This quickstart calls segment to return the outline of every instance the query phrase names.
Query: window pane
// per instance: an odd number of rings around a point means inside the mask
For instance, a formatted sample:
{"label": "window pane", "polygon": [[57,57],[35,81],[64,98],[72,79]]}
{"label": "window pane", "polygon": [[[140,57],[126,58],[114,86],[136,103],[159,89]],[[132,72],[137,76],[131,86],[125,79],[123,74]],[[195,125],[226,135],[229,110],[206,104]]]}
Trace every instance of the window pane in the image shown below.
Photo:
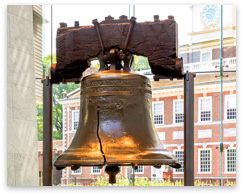
{"label": "window pane", "polygon": [[81,172],[81,167],[76,170],[72,171],[72,173],[76,174],[80,174]]}
{"label": "window pane", "polygon": [[236,96],[228,96],[227,99],[227,108],[236,108]]}
{"label": "window pane", "polygon": [[163,103],[155,103],[157,104],[153,104],[153,110],[154,120],[154,124],[163,124],[163,117],[164,111],[163,107],[164,109]]}
{"label": "window pane", "polygon": [[236,109],[227,109],[227,119],[236,119]]}
{"label": "window pane", "polygon": [[211,119],[211,112],[209,111],[204,111],[202,112],[201,113],[201,121],[210,121]]}
{"label": "window pane", "polygon": [[77,130],[78,126],[79,118],[79,111],[75,111],[74,113],[73,111],[73,129],[76,130]]}
{"label": "window pane", "polygon": [[181,168],[177,169],[175,169],[176,174],[178,172],[184,172],[184,151],[175,151],[175,155],[177,159],[178,159],[180,164],[181,164]]}
{"label": "window pane", "polygon": [[101,173],[101,169],[97,166],[93,167],[92,168],[92,173],[99,173],[100,174]]}
{"label": "window pane", "polygon": [[175,123],[183,123],[184,121],[184,105],[183,101],[177,101],[179,102],[175,102]]}
{"label": "window pane", "polygon": [[205,61],[209,61],[212,59],[210,58],[211,56],[210,52],[205,52],[203,53],[202,54],[202,59],[203,63]]}
{"label": "window pane", "polygon": [[201,111],[210,111],[211,109],[210,99],[201,99],[201,106],[200,107]]}
{"label": "window pane", "polygon": [[236,149],[228,149],[227,152],[227,172],[236,172]]}
{"label": "window pane", "polygon": [[143,173],[143,168],[144,170],[143,166],[138,166],[138,169],[135,170],[135,173]]}
{"label": "window pane", "polygon": [[74,121],[79,121],[79,111],[77,111],[73,113],[74,119]]}
{"label": "window pane", "polygon": [[178,113],[184,113],[184,106],[183,101],[178,101],[180,102],[175,102],[175,112]]}
{"label": "window pane", "polygon": [[201,150],[200,153],[200,172],[210,172],[211,170],[210,154],[210,150]]}
{"label": "window pane", "polygon": [[200,102],[200,121],[211,121],[211,99],[209,98],[207,99],[201,99]]}
{"label": "window pane", "polygon": [[227,99],[227,105],[226,103],[227,111],[227,119],[236,119],[236,97],[235,95],[233,96],[228,96]]}

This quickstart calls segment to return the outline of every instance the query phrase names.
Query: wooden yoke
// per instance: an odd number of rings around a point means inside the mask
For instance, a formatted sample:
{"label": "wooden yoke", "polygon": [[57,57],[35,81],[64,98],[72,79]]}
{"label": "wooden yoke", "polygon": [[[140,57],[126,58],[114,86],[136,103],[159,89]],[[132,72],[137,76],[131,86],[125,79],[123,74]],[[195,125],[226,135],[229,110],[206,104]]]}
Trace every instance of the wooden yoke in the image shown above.
{"label": "wooden yoke", "polygon": [[155,75],[155,80],[165,77],[170,78],[183,78],[182,66],[182,58],[177,58],[178,36],[178,28],[173,16],[168,16],[168,19],[163,20],[159,20],[159,16],[154,16],[154,22],[147,22],[137,23],[133,16],[129,21],[126,16],[122,15],[118,20],[114,20],[114,18],[110,16],[106,17],[104,21],[98,23],[97,20],[93,20],[93,26],[79,26],[79,22],[76,21],[74,27],[67,27],[67,23],[60,23],[60,27],[57,31],[56,45],[57,61],[56,66],[52,66],[51,73],[53,83],[79,82],[83,72],[90,67],[90,61],[93,59],[98,58],[101,66],[103,66],[102,70],[106,70],[105,64],[109,62],[108,60],[109,50],[114,49],[121,50],[120,57],[124,62],[124,69],[129,69],[128,63],[131,59],[132,55],[137,55],[144,56],[148,58],[152,73]]}

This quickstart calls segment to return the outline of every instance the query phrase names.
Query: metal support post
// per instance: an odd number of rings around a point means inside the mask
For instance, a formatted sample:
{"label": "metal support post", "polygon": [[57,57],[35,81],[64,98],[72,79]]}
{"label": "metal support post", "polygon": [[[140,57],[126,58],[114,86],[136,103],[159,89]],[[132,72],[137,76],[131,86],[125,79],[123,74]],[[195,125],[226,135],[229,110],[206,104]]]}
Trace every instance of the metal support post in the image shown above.
{"label": "metal support post", "polygon": [[52,163],[52,149],[53,145],[52,140],[52,87],[51,80],[48,75],[43,81],[43,186],[52,186],[53,181],[52,179],[53,175],[52,174],[53,170]]}
{"label": "metal support post", "polygon": [[195,74],[189,73],[188,70],[184,77],[184,186],[194,186],[194,78]]}
{"label": "metal support post", "polygon": [[220,144],[221,160],[221,182],[220,186],[223,186],[223,63],[222,65],[223,59],[223,5],[221,5],[221,25],[220,29],[221,33],[220,50],[220,75],[221,89],[220,93],[221,97],[220,103],[221,101],[220,107],[221,129],[221,140]]}
{"label": "metal support post", "polygon": [[135,169],[133,169],[133,177],[132,178],[133,186],[135,186]]}
{"label": "metal support post", "polygon": [[131,177],[130,179],[131,173],[131,169],[130,171],[131,166],[129,166],[129,185],[130,187],[130,183]]}

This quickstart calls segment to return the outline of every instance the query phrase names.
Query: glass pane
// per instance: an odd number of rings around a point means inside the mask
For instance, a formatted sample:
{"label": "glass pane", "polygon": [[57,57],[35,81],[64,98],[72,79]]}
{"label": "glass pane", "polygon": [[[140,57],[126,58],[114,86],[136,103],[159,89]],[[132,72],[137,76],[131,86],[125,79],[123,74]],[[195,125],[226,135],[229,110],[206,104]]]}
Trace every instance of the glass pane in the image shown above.
{"label": "glass pane", "polygon": [[202,112],[203,111],[207,111],[211,110],[211,102],[210,104],[211,100],[209,99],[201,99],[201,108],[200,106]]}
{"label": "glass pane", "polygon": [[[236,70],[236,35],[235,6],[229,5],[223,6],[224,10],[223,29],[223,48],[220,47],[220,24],[221,19],[220,14],[220,5],[136,5],[134,10],[133,6],[123,5],[53,5],[53,38],[52,43],[54,55],[56,52],[56,32],[60,22],[66,22],[68,27],[74,26],[74,21],[79,21],[79,26],[88,26],[93,25],[92,20],[97,18],[100,23],[106,16],[110,15],[117,19],[120,15],[135,16],[138,22],[153,21],[153,16],[158,14],[160,20],[168,19],[168,15],[173,15],[175,20],[178,24],[178,58],[183,58],[184,71],[196,72],[195,85],[195,103],[198,103],[198,98],[205,96],[207,90],[207,96],[212,96],[212,106],[210,100],[204,99],[196,110],[201,118],[200,121],[210,121],[212,115],[215,125],[208,123],[207,126],[202,123],[195,123],[199,129],[218,127],[219,128],[212,131],[214,137],[216,132],[220,133],[220,79],[219,74],[220,56],[221,50],[223,54],[224,75],[229,75],[229,77],[224,77],[224,82],[223,87],[227,94],[235,94],[235,72],[225,72],[225,70]],[[183,126],[179,124],[176,128],[173,122],[182,123],[184,118],[183,103],[176,103],[173,110],[173,100],[183,99],[183,80],[167,80],[153,81],[149,62],[147,58],[143,56],[135,55],[135,60],[133,66],[133,70],[137,73],[144,74],[151,80],[153,101],[158,101],[165,102],[152,105],[154,123],[157,124],[156,130],[159,132],[165,132],[164,146],[171,152],[178,148],[178,144],[183,144],[183,140],[175,141],[171,132],[184,130]],[[216,167],[211,174],[208,174],[209,179],[216,179],[220,171],[217,171],[218,163],[214,157],[215,153],[211,156],[209,150],[203,150],[198,158],[200,162],[200,171],[205,172],[210,172],[212,167]],[[45,17],[48,22],[45,23],[45,40],[43,56],[51,55],[51,30],[50,25],[51,21],[50,6],[46,5],[45,8],[46,12]],[[157,176],[152,178],[151,167],[143,166],[143,174],[140,173],[141,167],[138,168],[138,173],[134,175],[139,178],[146,177],[149,185],[154,183],[156,178],[158,183],[163,181],[163,171],[153,174]],[[229,99],[226,110],[227,115],[227,119],[235,119],[236,115],[236,103],[233,99]],[[104,171],[100,175],[101,170],[95,167],[91,169],[91,167],[82,169],[82,177],[90,178],[91,171],[103,177],[105,176]],[[126,180],[127,185],[132,185],[131,167],[122,166],[125,173],[118,177]],[[235,155],[233,151],[228,151],[228,171],[235,171]],[[97,68],[92,68],[98,64],[93,61],[92,67],[83,74],[86,75],[97,72]],[[174,180],[182,180],[184,174],[178,174],[185,169],[183,165],[176,176],[173,173]],[[184,153],[179,150],[176,155],[182,165]],[[202,147],[196,145],[204,140],[196,137],[195,140],[195,150]],[[70,136],[66,135],[63,139],[67,149],[70,143],[68,140]],[[70,178],[68,172],[63,172],[62,177],[64,179]],[[78,114],[74,114],[74,122],[78,124]],[[208,143],[216,142],[215,138],[208,138]],[[72,126],[66,126],[66,134]],[[90,183],[96,184],[98,179],[96,179]],[[66,118],[66,125],[71,124]],[[165,43],[159,39],[159,43]],[[231,127],[235,127],[234,121]],[[212,164],[210,162],[213,155]],[[175,110],[175,116],[172,112]],[[198,178],[205,177],[203,175]]]}
{"label": "glass pane", "polygon": [[236,108],[236,96],[234,95],[232,96],[228,96],[227,99],[227,108],[230,109]]}

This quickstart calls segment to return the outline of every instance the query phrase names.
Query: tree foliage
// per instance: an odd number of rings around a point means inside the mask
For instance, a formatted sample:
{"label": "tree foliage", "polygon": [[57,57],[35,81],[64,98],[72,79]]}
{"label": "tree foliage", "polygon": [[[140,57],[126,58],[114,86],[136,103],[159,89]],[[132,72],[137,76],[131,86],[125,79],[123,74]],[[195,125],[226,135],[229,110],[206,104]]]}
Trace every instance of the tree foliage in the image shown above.
{"label": "tree foliage", "polygon": [[146,57],[134,55],[134,63],[133,70],[146,70],[150,69],[149,62],[148,63],[148,58]]}
{"label": "tree foliage", "polygon": [[[62,139],[63,122],[62,117],[63,119],[62,105],[58,102],[61,98],[62,100],[62,94],[65,90],[68,93],[78,88],[79,88],[79,84],[72,83],[69,83],[65,84],[54,84],[53,87],[53,139],[59,140]],[[41,141],[43,140],[43,105],[41,104],[37,104],[37,120],[38,136],[38,140]],[[51,63],[51,55],[47,55],[43,61],[43,65],[50,67]],[[56,61],[56,56],[57,55],[53,54],[53,63],[57,62]]]}
{"label": "tree foliage", "polygon": [[66,84],[61,84],[53,85],[53,123],[54,129],[58,131],[62,131],[63,125],[62,115],[63,115],[62,109],[62,105],[57,102],[61,99],[62,99],[62,94],[65,90],[68,93],[78,88],[81,85],[73,83],[68,83]]}
{"label": "tree foliage", "polygon": [[53,54],[51,59],[51,55],[50,54],[46,56],[43,60],[43,77],[45,77],[45,70],[47,75],[49,70],[49,69],[51,65],[51,60],[54,65],[56,62],[56,54]]}

